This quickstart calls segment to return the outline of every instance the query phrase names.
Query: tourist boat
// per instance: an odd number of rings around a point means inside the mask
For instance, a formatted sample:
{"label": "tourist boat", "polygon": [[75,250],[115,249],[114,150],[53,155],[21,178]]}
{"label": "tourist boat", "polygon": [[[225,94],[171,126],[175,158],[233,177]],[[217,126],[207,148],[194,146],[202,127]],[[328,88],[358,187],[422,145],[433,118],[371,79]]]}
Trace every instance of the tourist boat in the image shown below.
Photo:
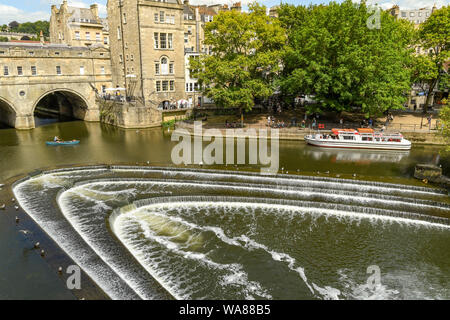
{"label": "tourist boat", "polygon": [[405,139],[401,133],[390,133],[376,132],[372,129],[368,128],[360,128],[358,129],[332,129],[331,134],[327,133],[316,133],[305,136],[305,140],[308,144],[319,147],[338,148],[376,149],[389,150],[411,150],[411,142]]}
{"label": "tourist boat", "polygon": [[80,143],[80,141],[78,140],[74,140],[70,141],[48,141],[47,140],[46,145],[52,146],[65,145],[75,145]]}

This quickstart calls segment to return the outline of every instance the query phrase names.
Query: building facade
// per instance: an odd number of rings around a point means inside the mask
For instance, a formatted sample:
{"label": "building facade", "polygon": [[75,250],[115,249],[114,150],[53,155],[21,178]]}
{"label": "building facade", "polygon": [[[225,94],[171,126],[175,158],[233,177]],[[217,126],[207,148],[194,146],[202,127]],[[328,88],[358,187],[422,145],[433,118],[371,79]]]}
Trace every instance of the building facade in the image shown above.
{"label": "building facade", "polygon": [[89,46],[97,44],[109,45],[109,33],[106,21],[99,17],[98,9],[98,5],[94,4],[89,7],[91,8],[81,8],[69,6],[68,5],[66,0],[64,0],[59,9],[53,4],[51,8],[50,29],[50,42],[57,44],[65,44],[76,47],[85,46]]}
{"label": "building facade", "polygon": [[146,105],[157,107],[166,107],[183,98],[184,79],[183,12],[183,4],[178,0],[157,1],[149,0],[109,0],[107,5],[108,9],[108,19],[111,41],[110,45],[113,80],[113,87],[125,87],[127,96],[138,97],[143,99]]}
{"label": "building facade", "polygon": [[126,89],[127,96],[138,97],[142,98],[146,104],[163,109],[175,105],[181,100],[187,100],[191,106],[202,104],[197,80],[190,77],[189,70],[189,57],[210,53],[212,48],[204,45],[204,25],[222,10],[241,10],[241,4],[237,3],[230,7],[223,5],[205,6],[191,6],[187,0],[126,0],[109,0],[107,5],[113,80],[113,86]]}

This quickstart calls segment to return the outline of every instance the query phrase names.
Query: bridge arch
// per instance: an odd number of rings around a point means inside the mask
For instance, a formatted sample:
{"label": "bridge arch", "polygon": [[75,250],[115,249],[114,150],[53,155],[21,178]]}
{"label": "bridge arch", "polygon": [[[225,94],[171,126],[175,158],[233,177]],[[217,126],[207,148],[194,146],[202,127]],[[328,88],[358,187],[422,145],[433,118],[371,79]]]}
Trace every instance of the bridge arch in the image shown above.
{"label": "bridge arch", "polygon": [[5,125],[9,127],[15,127],[17,113],[15,108],[13,104],[6,99],[0,97],[0,126]]}
{"label": "bridge arch", "polygon": [[90,106],[88,100],[80,93],[74,90],[66,88],[57,88],[45,92],[36,99],[32,108],[32,114],[36,114],[37,112],[62,116],[83,120],[85,119],[88,110]]}

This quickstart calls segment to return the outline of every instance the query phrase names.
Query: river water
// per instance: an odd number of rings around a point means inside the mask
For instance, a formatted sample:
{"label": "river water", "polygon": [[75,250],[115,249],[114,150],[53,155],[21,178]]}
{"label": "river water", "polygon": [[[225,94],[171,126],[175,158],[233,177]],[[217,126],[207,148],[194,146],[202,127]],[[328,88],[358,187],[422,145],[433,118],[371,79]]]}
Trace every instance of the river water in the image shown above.
{"label": "river water", "polygon": [[[327,150],[307,146],[301,141],[280,141],[280,176],[260,176],[258,166],[173,167],[170,155],[175,143],[170,141],[171,132],[166,129],[124,130],[101,124],[75,121],[43,125],[31,131],[0,130],[0,182],[44,168],[48,171],[15,185],[14,193],[21,206],[64,251],[111,297],[117,299],[159,298],[222,299],[450,299],[450,230],[448,196],[447,192],[425,186],[412,178],[415,163],[439,163],[439,147],[414,147],[410,152]],[[0,211],[0,255],[8,258],[0,260],[0,298],[74,298],[59,278],[36,253],[27,249],[29,243],[11,219]],[[64,139],[81,139],[80,145],[69,147],[47,147],[44,142],[56,135]],[[368,282],[367,268],[380,268],[380,283],[374,286]],[[67,169],[52,171],[56,166]]]}

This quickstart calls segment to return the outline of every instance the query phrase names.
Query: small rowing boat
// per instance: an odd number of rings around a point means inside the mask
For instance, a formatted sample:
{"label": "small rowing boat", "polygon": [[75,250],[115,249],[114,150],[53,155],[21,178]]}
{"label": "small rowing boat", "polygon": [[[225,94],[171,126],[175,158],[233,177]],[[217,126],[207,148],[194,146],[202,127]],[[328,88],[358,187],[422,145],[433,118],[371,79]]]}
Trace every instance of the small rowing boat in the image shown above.
{"label": "small rowing boat", "polygon": [[80,141],[78,140],[74,140],[70,141],[48,141],[47,140],[46,145],[52,146],[67,145],[76,145],[80,143]]}

